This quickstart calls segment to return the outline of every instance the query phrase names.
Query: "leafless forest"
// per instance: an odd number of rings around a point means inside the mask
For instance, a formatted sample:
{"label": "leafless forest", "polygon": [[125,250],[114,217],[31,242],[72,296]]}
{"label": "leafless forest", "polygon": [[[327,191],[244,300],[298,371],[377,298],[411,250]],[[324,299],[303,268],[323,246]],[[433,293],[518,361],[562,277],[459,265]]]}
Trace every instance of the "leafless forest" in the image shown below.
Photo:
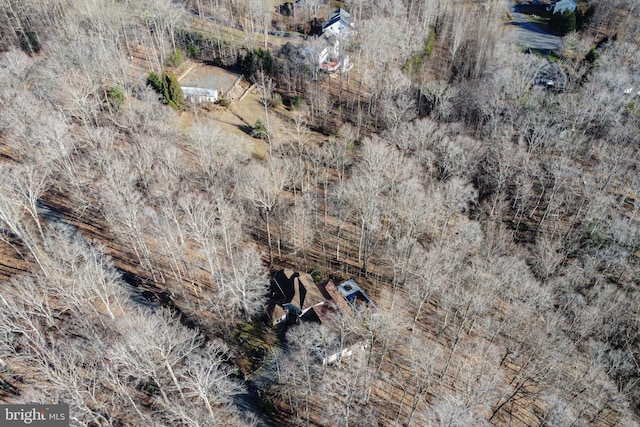
{"label": "leafless forest", "polygon": [[[73,426],[587,426],[632,426],[640,424],[640,21],[637,0],[578,1],[578,7],[591,12],[579,32],[566,35],[561,52],[524,52],[515,39],[507,1],[427,0],[300,0],[286,17],[275,0],[0,0],[0,403],[69,403]],[[291,325],[285,336],[274,333],[266,309],[270,274],[282,268],[311,273],[318,282],[356,278],[376,305],[356,312],[336,309],[326,322]],[[243,73],[255,96],[214,105],[168,105],[148,83],[148,73],[183,72],[183,61],[224,67]],[[332,78],[316,69],[305,56],[315,27],[339,6],[349,11],[355,29],[340,45],[354,68]],[[260,113],[261,128],[234,131],[215,118],[243,108],[249,102]],[[322,364],[327,355],[354,346],[360,349],[337,363]],[[561,89],[539,81],[550,73],[563,79]]]}

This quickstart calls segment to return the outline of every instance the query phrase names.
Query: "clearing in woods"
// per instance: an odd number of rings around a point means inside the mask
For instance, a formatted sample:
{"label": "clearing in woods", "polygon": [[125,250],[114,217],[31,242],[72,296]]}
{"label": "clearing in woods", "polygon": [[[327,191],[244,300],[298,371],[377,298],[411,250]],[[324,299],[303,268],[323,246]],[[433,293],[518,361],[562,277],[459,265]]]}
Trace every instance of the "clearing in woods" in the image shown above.
{"label": "clearing in woods", "polygon": [[219,95],[226,95],[233,87],[235,83],[241,76],[241,74],[219,67],[202,64],[197,64],[179,78],[180,85],[184,87],[193,87],[210,89],[214,89],[218,91]]}

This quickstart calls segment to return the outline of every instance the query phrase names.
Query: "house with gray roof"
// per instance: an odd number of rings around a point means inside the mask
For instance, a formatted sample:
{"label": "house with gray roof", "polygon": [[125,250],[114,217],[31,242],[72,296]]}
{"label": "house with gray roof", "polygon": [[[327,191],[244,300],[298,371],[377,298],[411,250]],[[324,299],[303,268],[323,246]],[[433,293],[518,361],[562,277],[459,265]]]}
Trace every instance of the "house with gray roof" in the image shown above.
{"label": "house with gray roof", "polygon": [[343,9],[339,8],[330,14],[327,21],[323,24],[322,28],[322,32],[330,31],[338,37],[342,37],[346,36],[349,31],[353,28],[354,24],[349,13]]}
{"label": "house with gray roof", "polygon": [[319,70],[328,73],[331,77],[350,70],[352,66],[349,62],[349,56],[340,53],[340,41],[345,39],[353,27],[353,22],[350,14],[343,9],[339,8],[330,14],[328,20],[322,25],[322,33],[307,46],[307,56]]}
{"label": "house with gray roof", "polygon": [[575,12],[576,8],[577,8],[577,4],[576,0],[559,0],[561,1],[552,2],[550,6],[553,10],[553,14],[559,13],[561,14],[567,11],[570,12]]}

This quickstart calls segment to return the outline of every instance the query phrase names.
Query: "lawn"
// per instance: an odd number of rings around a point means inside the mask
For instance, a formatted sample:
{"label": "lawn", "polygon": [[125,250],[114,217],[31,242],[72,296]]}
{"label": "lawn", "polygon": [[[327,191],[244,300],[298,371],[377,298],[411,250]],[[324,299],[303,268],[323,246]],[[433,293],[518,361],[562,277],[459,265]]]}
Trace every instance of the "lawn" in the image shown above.
{"label": "lawn", "polygon": [[539,15],[533,14],[529,15],[526,15],[528,20],[533,23],[537,24],[537,25],[546,29],[548,28],[548,25],[550,21],[550,17],[544,17]]}

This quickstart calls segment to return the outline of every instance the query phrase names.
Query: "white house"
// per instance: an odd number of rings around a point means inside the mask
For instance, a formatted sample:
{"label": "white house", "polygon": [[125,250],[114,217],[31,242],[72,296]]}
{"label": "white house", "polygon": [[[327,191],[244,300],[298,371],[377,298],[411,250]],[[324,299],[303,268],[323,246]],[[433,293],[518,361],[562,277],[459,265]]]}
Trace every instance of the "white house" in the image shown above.
{"label": "white house", "polygon": [[317,68],[322,71],[334,76],[341,72],[348,72],[352,67],[349,63],[349,56],[340,54],[340,41],[345,39],[354,26],[350,14],[343,9],[339,8],[330,14],[328,19],[323,25],[321,35],[311,42],[306,49],[308,56]]}
{"label": "white house", "polygon": [[338,69],[340,63],[339,58],[340,51],[339,40],[331,31],[327,31],[311,42],[308,47],[308,51],[310,56],[318,68],[324,71],[334,71]]}
{"label": "white house", "polygon": [[343,37],[347,35],[350,30],[354,27],[354,23],[351,18],[351,15],[343,9],[339,8],[330,14],[327,21],[323,25],[322,32],[330,31],[334,34],[339,37]]}

